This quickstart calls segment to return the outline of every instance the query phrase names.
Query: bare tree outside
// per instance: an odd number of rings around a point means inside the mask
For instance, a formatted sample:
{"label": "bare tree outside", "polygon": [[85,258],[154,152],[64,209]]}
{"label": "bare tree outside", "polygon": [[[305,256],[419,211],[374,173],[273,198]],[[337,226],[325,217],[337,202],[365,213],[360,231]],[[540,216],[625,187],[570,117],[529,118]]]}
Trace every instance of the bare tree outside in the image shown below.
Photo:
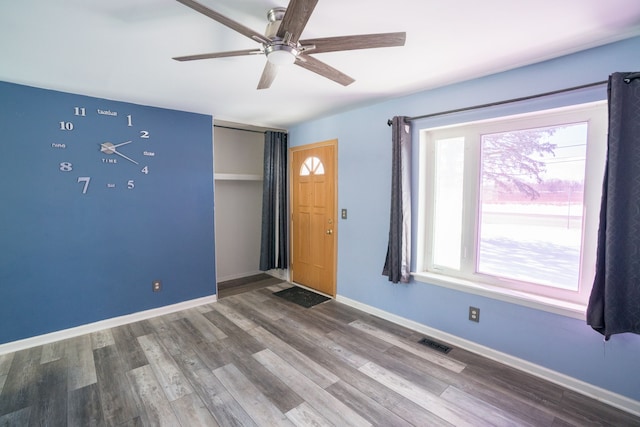
{"label": "bare tree outside", "polygon": [[556,144],[549,142],[549,138],[554,134],[555,128],[527,130],[482,135],[482,172],[483,186],[493,183],[498,190],[509,193],[517,191],[523,194],[532,201],[540,196],[534,185],[542,183],[542,175],[546,170],[546,162],[541,159],[545,156],[555,156]]}
{"label": "bare tree outside", "polygon": [[578,287],[582,217],[582,204],[584,181],[584,161],[586,154],[586,123],[578,123],[551,127],[513,131],[481,135],[481,150],[480,230],[478,248],[478,271],[486,274],[566,289],[574,289]]}

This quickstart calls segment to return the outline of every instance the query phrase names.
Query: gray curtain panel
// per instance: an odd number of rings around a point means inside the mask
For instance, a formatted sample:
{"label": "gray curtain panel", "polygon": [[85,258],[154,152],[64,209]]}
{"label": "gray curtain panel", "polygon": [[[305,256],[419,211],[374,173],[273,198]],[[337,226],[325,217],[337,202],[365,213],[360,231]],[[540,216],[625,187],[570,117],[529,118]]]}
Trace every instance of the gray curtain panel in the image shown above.
{"label": "gray curtain panel", "polygon": [[263,192],[260,265],[259,269],[263,271],[287,268],[288,257],[287,250],[287,213],[286,209],[287,169],[287,133],[268,131],[265,133],[264,156]]}
{"label": "gray curtain panel", "polygon": [[410,279],[411,237],[411,126],[404,116],[395,116],[392,121],[392,179],[389,238],[387,254],[382,274],[387,276],[392,283],[408,283]]}
{"label": "gray curtain panel", "polygon": [[596,274],[587,310],[587,324],[609,339],[610,335],[628,332],[640,333],[640,73],[613,73],[609,79],[609,124],[608,149],[601,206],[596,267]]}

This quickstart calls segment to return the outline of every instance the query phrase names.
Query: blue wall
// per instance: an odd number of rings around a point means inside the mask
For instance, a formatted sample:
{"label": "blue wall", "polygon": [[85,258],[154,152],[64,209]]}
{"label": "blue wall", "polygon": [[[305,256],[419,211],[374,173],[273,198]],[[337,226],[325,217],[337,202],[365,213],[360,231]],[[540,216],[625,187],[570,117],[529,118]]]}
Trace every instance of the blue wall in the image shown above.
{"label": "blue wall", "polygon": [[[394,115],[415,116],[498,101],[606,80],[613,71],[640,71],[640,37],[620,42],[506,72],[408,96],[304,123],[290,129],[289,143],[296,146],[338,138],[338,208],[348,208],[348,219],[339,221],[337,294],[363,303],[537,364],[622,395],[640,401],[640,383],[637,378],[640,337],[629,334],[617,335],[604,347],[602,338],[582,321],[492,299],[414,281],[407,285],[394,285],[381,275],[387,244],[391,163],[391,133],[386,121]],[[413,122],[413,189],[417,188],[418,129],[427,127],[592,101],[606,99],[606,85],[595,88],[533,101]],[[477,324],[467,320],[467,310],[470,305],[482,308],[482,321]],[[415,222],[417,211],[414,206],[413,243],[417,240]]]}
{"label": "blue wall", "polygon": [[[82,96],[0,82],[0,344],[196,298],[215,294],[212,117]],[[117,149],[138,164],[116,155],[100,152],[100,143],[126,143]],[[163,290],[156,293],[151,292],[152,280],[162,280]],[[90,177],[86,193],[79,177]]]}

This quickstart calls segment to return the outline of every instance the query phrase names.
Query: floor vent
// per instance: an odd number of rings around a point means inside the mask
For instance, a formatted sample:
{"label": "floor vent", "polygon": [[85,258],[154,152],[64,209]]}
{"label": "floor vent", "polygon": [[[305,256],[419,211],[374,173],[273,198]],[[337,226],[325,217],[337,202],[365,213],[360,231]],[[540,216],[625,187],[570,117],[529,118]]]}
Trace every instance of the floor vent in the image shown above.
{"label": "floor vent", "polygon": [[445,354],[450,352],[452,348],[446,345],[430,339],[428,338],[423,338],[417,343],[424,345],[442,353],[446,353]]}

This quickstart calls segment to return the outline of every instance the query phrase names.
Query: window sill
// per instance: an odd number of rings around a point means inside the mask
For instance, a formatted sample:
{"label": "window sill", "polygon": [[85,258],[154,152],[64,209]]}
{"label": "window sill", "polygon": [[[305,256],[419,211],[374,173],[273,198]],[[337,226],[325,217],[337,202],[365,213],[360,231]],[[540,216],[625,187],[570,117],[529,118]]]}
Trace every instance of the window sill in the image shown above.
{"label": "window sill", "polygon": [[486,285],[479,283],[428,272],[414,272],[412,275],[416,281],[444,287],[459,291],[478,295],[549,312],[560,315],[581,320],[585,320],[586,306],[580,304],[556,300],[546,297],[538,296],[512,290],[499,288]]}

